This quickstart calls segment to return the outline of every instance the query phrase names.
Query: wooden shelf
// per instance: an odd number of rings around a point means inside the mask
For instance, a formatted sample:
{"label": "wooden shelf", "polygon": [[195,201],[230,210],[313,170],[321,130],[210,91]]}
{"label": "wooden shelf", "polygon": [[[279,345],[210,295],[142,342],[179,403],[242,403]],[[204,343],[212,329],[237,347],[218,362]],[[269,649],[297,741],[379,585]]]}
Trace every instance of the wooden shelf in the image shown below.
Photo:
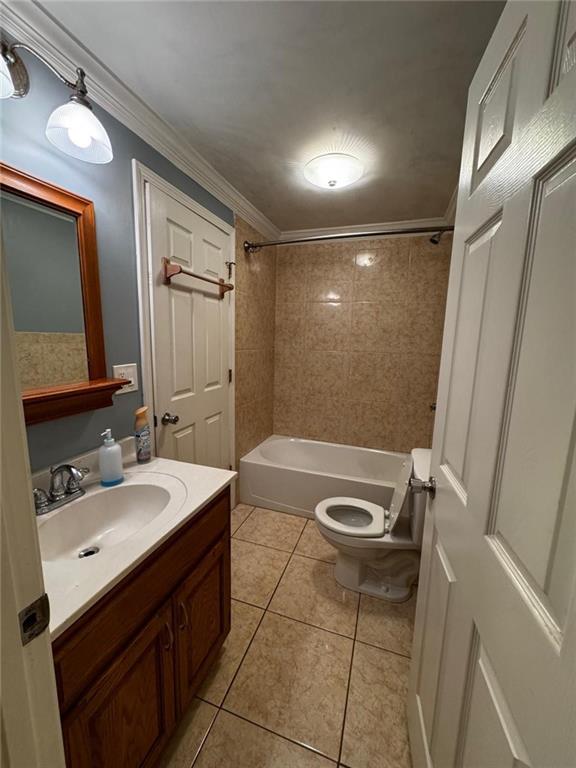
{"label": "wooden shelf", "polygon": [[100,378],[87,381],[41,388],[24,390],[22,396],[26,423],[31,424],[72,415],[113,405],[112,395],[126,383],[124,379],[106,378]]}

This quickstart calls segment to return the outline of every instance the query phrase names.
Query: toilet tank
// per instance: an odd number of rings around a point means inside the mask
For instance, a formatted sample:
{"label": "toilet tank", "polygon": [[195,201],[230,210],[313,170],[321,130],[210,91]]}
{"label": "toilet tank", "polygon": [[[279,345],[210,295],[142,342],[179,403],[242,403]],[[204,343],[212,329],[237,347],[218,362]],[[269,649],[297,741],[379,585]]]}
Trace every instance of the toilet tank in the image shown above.
{"label": "toilet tank", "polygon": [[[410,502],[410,527],[411,537],[414,542],[420,545],[422,542],[423,531],[428,493],[425,492],[417,493],[412,492]],[[415,478],[425,481],[429,479],[430,475],[431,449],[414,448],[411,452],[413,467],[413,474]]]}

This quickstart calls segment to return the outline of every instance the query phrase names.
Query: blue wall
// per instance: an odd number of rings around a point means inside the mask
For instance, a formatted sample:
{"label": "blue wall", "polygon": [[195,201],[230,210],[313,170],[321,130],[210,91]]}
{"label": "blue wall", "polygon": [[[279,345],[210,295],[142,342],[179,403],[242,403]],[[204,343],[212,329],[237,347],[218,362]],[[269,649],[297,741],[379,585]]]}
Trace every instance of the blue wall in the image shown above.
{"label": "blue wall", "polygon": [[[110,164],[98,166],[82,162],[61,153],[46,140],[44,132],[47,120],[53,109],[66,101],[70,93],[47,69],[24,53],[32,88],[26,99],[0,101],[0,158],[7,164],[93,200],[95,207],[106,355],[109,375],[113,364],[137,362],[140,371],[136,254],[134,234],[131,160],[135,158],[227,222],[233,225],[233,212],[129,130],[96,105],[93,110],[108,131],[115,157]],[[96,447],[100,441],[100,433],[109,426],[117,438],[132,434],[134,409],[141,405],[141,391],[116,397],[112,407],[31,426],[27,429],[31,463],[33,470]]]}

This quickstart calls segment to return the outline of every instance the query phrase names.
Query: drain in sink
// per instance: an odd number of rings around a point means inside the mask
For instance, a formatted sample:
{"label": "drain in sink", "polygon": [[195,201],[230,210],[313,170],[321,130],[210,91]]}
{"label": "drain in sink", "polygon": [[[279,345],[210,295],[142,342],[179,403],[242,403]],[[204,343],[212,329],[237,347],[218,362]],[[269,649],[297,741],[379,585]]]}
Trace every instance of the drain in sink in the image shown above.
{"label": "drain in sink", "polygon": [[85,558],[97,554],[100,550],[98,546],[92,545],[81,550],[78,554],[78,558]]}

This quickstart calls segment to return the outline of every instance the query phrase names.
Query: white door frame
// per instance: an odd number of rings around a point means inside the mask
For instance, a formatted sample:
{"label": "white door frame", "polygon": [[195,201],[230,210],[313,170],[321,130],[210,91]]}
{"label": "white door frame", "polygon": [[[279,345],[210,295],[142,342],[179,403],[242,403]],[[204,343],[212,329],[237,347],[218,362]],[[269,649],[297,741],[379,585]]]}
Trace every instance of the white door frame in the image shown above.
{"label": "white door frame", "polygon": [[24,646],[21,641],[18,613],[45,592],[38,536],[32,493],[32,484],[19,378],[16,363],[11,305],[3,261],[0,252],[1,358],[0,366],[1,380],[1,537],[2,541],[1,568],[2,593],[1,606],[1,673],[0,761],[6,768],[24,766],[28,768],[64,768],[65,762],[50,636],[48,629]]}
{"label": "white door frame", "polygon": [[[136,249],[138,265],[138,290],[141,367],[141,378],[144,403],[154,404],[154,383],[153,372],[151,291],[153,285],[151,267],[151,255],[149,251],[149,219],[147,207],[146,185],[152,185],[214,225],[230,237],[228,260],[235,261],[235,228],[223,220],[134,158],[132,162],[134,212]],[[235,467],[235,296],[235,291],[231,291],[229,307],[229,366],[232,370],[232,382],[229,388],[229,422],[230,426],[229,445],[230,464]],[[152,452],[156,451],[154,430],[152,430]],[[233,269],[229,282],[235,285],[235,269]],[[233,491],[232,498],[233,507],[235,502]]]}

